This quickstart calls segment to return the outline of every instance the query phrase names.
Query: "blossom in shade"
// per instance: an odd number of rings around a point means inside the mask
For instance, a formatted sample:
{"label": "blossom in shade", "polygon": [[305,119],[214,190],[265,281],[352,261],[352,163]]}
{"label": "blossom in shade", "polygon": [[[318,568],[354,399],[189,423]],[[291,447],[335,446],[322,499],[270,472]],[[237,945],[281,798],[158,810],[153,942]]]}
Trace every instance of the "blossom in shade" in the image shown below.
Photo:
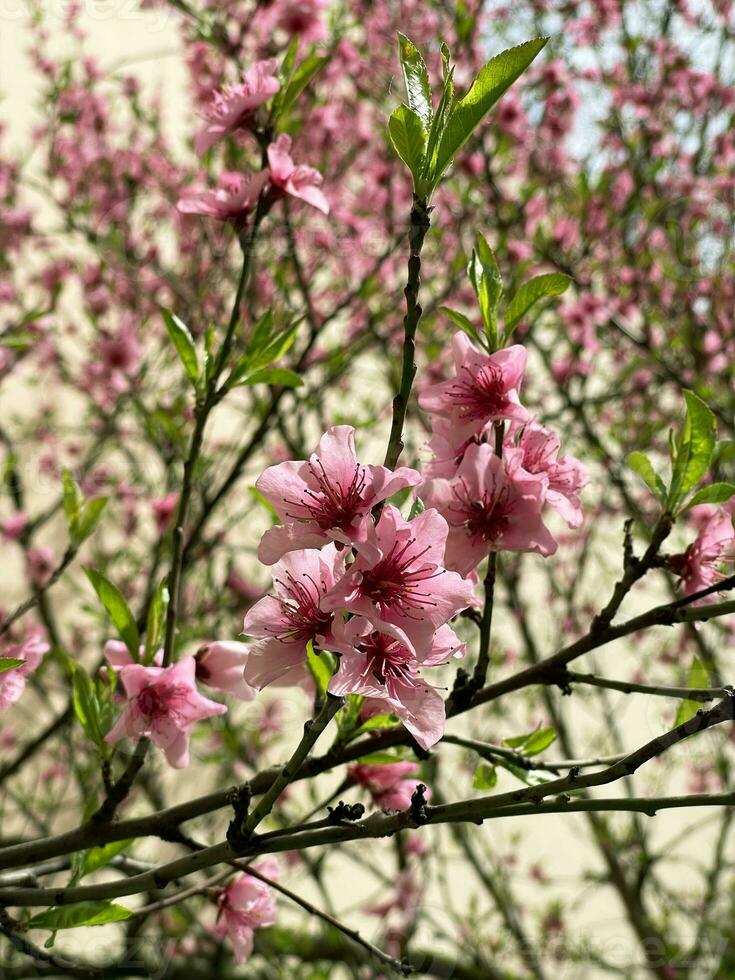
{"label": "blossom in shade", "polygon": [[275,594],[266,596],[253,605],[244,618],[243,633],[263,640],[250,647],[245,679],[252,687],[261,688],[273,682],[298,681],[306,674],[305,658],[308,642],[323,646],[331,643],[333,614],[321,608],[322,599],[334,586],[344,567],[344,559],[331,542],[321,551],[312,549],[290,552],[275,565],[273,575]]}
{"label": "blossom in shade", "polygon": [[19,511],[4,520],[0,526],[0,536],[7,541],[18,541],[22,536],[29,523],[29,516],[23,511]]}
{"label": "blossom in shade", "polygon": [[343,425],[330,428],[321,438],[316,450],[308,460],[283,462],[267,468],[256,482],[256,488],[271,505],[284,523],[265,532],[258,548],[258,558],[266,564],[272,564],[289,551],[306,548],[319,548],[331,540],[355,547],[358,551],[368,547],[369,530],[372,526],[370,515],[372,508],[401,489],[419,484],[421,477],[415,470],[403,466],[393,471],[381,466],[359,464],[356,456],[353,427]]}
{"label": "blossom in shade", "polygon": [[167,668],[132,664],[121,667],[119,674],[126,696],[126,704],[115,724],[106,737],[107,742],[114,743],[126,737],[136,739],[147,737],[164,752],[168,763],[175,768],[185,768],[189,761],[189,741],[192,728],[197,721],[226,713],[226,707],[200,695],[195,686],[195,659],[188,655]]}
{"label": "blossom in shade", "polygon": [[[218,913],[213,932],[220,938],[228,937],[234,949],[234,957],[237,964],[243,963],[252,952],[254,933],[256,929],[272,925],[276,922],[277,908],[275,897],[269,885],[245,872],[226,888],[221,891],[217,898]],[[275,858],[267,858],[252,867],[273,881],[279,878],[279,867]]]}
{"label": "blossom in shade", "polygon": [[452,349],[456,373],[454,377],[427,388],[419,395],[419,404],[424,410],[450,422],[449,436],[455,447],[482,431],[488,422],[507,420],[522,422],[528,420],[528,412],[520,403],[518,394],[525,370],[527,357],[525,349],[518,344],[489,355],[476,348],[464,333],[458,332],[452,338]]}
{"label": "blossom in shade", "polygon": [[292,142],[291,137],[283,133],[267,148],[267,153],[272,186],[276,193],[288,195],[300,199],[321,211],[325,214],[329,214],[330,206],[321,188],[323,177],[316,169],[305,165],[296,165],[290,154]]}
{"label": "blossom in shade", "polygon": [[422,644],[415,645],[406,633],[398,627],[373,622],[362,616],[354,616],[346,622],[339,618],[335,620],[333,650],[341,654],[339,667],[329,684],[329,691],[338,697],[352,693],[383,701],[386,710],[396,715],[422,748],[427,749],[442,737],[445,723],[444,701],[438,690],[424,682],[419,675],[420,669],[446,663],[452,658],[464,656],[464,646],[449,625],[443,625]]}
{"label": "blossom in shade", "polygon": [[547,486],[545,477],[532,476],[518,467],[511,472],[488,444],[469,446],[453,479],[438,478],[427,482],[418,492],[427,506],[436,508],[446,519],[450,527],[446,550],[446,566],[466,575],[492,551],[537,552],[545,556],[555,553],[557,545],[541,518]]}
{"label": "blossom in shade", "polygon": [[276,75],[278,64],[277,59],[266,59],[255,63],[243,73],[241,83],[225,87],[221,90],[214,93],[211,104],[205,112],[205,123],[195,138],[195,150],[197,154],[202,155],[207,152],[214,143],[224,136],[241,128],[251,119],[256,109],[279,91],[280,84]]}
{"label": "blossom in shade", "polygon": [[269,172],[265,170],[255,174],[243,174],[226,170],[220,177],[217,189],[197,192],[189,190],[178,200],[177,207],[180,213],[209,216],[221,221],[230,221],[237,225],[242,224],[248,215],[256,206],[261,193],[268,182]]}
{"label": "blossom in shade", "polygon": [[159,535],[164,535],[170,524],[178,503],[178,493],[174,491],[161,498],[157,498],[151,499],[150,504],[156,525],[156,528]]}
{"label": "blossom in shade", "polygon": [[[124,642],[117,640],[110,640],[105,643],[103,654],[108,663],[116,673],[123,667],[136,662],[131,655],[127,646]],[[163,659],[163,649],[159,649],[155,654],[153,658],[153,664],[156,666],[161,666]],[[139,649],[139,658],[141,662],[144,655],[145,648],[141,645]]]}
{"label": "blossom in shade", "polygon": [[[726,559],[732,560],[735,555],[735,531],[731,514],[726,509],[717,509],[712,512],[701,525],[697,536],[684,553],[669,557],[669,564],[680,579],[685,595],[690,595],[707,588],[717,582],[723,577],[718,565]],[[701,601],[714,601],[715,593]]]}
{"label": "blossom in shade", "polygon": [[244,681],[243,673],[248,656],[249,648],[247,644],[235,641],[214,641],[202,646],[195,655],[196,667],[195,675],[197,682],[211,688],[231,695],[245,701],[250,701],[255,697],[255,690]]}
{"label": "blossom in shade", "polygon": [[435,510],[427,510],[409,521],[404,520],[397,508],[387,505],[383,510],[377,525],[370,525],[370,551],[359,555],[321,605],[323,609],[341,609],[372,618],[375,622],[399,627],[416,642],[427,642],[435,630],[473,602],[473,587],[455,572],[445,570],[443,563],[449,529],[446,520]]}
{"label": "blossom in shade", "polygon": [[[407,810],[411,804],[411,798],[419,784],[419,780],[404,778],[417,772],[419,768],[417,763],[409,761],[372,765],[366,764],[348,767],[348,776],[357,784],[367,789],[375,805],[384,810]],[[430,798],[430,792],[427,788],[425,795],[426,800]]]}
{"label": "blossom in shade", "polygon": [[0,710],[6,709],[19,700],[25,689],[27,677],[37,669],[44,655],[50,649],[49,644],[43,641],[38,631],[33,631],[20,643],[5,647],[2,652],[2,658],[23,661],[16,667],[0,672]]}
{"label": "blossom in shade", "polygon": [[558,512],[571,528],[579,528],[583,519],[580,500],[580,494],[587,481],[587,469],[579,460],[568,454],[559,459],[560,441],[558,436],[546,427],[534,422],[529,422],[518,431],[515,441],[510,440],[504,450],[510,457],[510,467],[519,466],[532,475],[545,476],[547,480],[546,502]]}

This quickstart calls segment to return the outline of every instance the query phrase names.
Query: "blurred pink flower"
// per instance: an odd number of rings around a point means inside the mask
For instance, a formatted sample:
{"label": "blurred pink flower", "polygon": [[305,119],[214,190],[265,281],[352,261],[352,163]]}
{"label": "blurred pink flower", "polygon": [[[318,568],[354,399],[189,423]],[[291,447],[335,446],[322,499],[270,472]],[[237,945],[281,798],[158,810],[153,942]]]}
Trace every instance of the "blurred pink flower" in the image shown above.
{"label": "blurred pink flower", "polygon": [[[717,566],[725,558],[732,560],[735,555],[735,532],[732,515],[726,509],[716,509],[701,527],[697,537],[682,554],[671,556],[669,560],[671,566],[680,579],[685,595],[690,595],[713,585],[723,577]],[[714,601],[717,596],[713,594],[701,601]]]}
{"label": "blurred pink flower", "polygon": [[[407,810],[411,804],[411,798],[419,784],[419,780],[403,778],[418,772],[419,766],[414,761],[370,765],[356,765],[348,767],[348,774],[354,781],[368,790],[375,805],[384,810]],[[427,788],[425,798],[430,800],[430,792]]]}
{"label": "blurred pink flower", "polygon": [[34,630],[20,643],[6,647],[2,652],[2,657],[6,659],[23,660],[22,664],[17,667],[0,672],[0,710],[6,709],[18,701],[25,689],[27,677],[37,669],[44,655],[50,648],[49,644],[41,639],[40,631]]}
{"label": "blurred pink flower", "polygon": [[276,74],[279,65],[276,59],[272,58],[256,62],[243,73],[241,83],[225,87],[213,94],[212,101],[204,113],[206,123],[195,136],[195,150],[198,155],[202,155],[208,151],[210,147],[222,137],[243,127],[252,116],[257,108],[279,91],[280,84]]}
{"label": "blurred pink flower", "polygon": [[[272,890],[265,882],[245,873],[221,892],[217,900],[218,908],[217,920],[213,930],[216,935],[221,938],[228,937],[233,946],[235,962],[241,965],[252,953],[254,933],[255,929],[273,925],[277,916],[277,907],[275,897]],[[279,876],[278,862],[273,858],[267,858],[252,867],[272,880],[277,880]]]}
{"label": "blurred pink flower", "polygon": [[218,187],[214,190],[197,191],[187,190],[177,203],[177,207],[180,213],[209,216],[221,221],[230,221],[239,225],[256,206],[260,195],[267,183],[269,176],[268,171],[264,170],[255,174],[243,174],[227,171],[221,174]]}
{"label": "blurred pink flower", "polygon": [[391,471],[382,466],[359,464],[356,456],[353,427],[344,425],[330,428],[321,438],[316,450],[307,461],[289,461],[267,468],[256,482],[256,488],[273,507],[284,524],[270,529],[263,536],[258,551],[259,560],[271,565],[289,551],[306,548],[317,548],[331,540],[354,546],[359,551],[365,547],[372,523],[370,513],[373,507],[401,489],[419,484],[421,477],[415,470],[404,467]]}
{"label": "blurred pink flower", "polygon": [[53,550],[45,546],[37,548],[29,548],[25,554],[27,574],[31,582],[38,587],[43,587],[50,579],[55,567],[55,558]]}
{"label": "blurred pink flower", "polygon": [[195,659],[188,655],[167,668],[130,664],[122,667],[119,675],[128,699],[125,708],[106,737],[107,742],[114,743],[124,738],[149,738],[164,751],[167,761],[175,768],[185,768],[189,761],[189,742],[191,731],[195,723],[206,718],[226,713],[227,708],[200,695],[195,686]]}
{"label": "blurred pink flower", "polygon": [[25,512],[21,511],[5,519],[0,526],[0,535],[7,541],[16,541],[21,537],[29,522],[29,517]]}
{"label": "blurred pink flower", "polygon": [[305,165],[296,165],[290,154],[292,142],[291,137],[283,133],[268,147],[267,152],[272,185],[278,192],[300,199],[321,211],[325,214],[329,214],[330,206],[320,187],[323,179],[321,174],[315,169]]}
{"label": "blurred pink flower", "polygon": [[151,499],[150,503],[157,529],[159,535],[163,535],[167,530],[171,522],[172,515],[173,515],[178,503],[178,492],[172,492],[161,498],[155,498]]}
{"label": "blurred pink flower", "polygon": [[244,701],[250,701],[255,697],[255,691],[243,680],[243,671],[247,661],[249,648],[247,644],[235,641],[214,641],[201,647],[195,656],[196,666],[196,680],[206,686],[232,695]]}

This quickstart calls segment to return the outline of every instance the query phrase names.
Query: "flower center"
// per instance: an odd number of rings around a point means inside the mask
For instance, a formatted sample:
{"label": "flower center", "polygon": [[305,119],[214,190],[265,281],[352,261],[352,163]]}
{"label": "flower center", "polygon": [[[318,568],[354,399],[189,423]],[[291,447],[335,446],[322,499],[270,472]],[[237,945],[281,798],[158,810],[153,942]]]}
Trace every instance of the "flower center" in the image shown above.
{"label": "flower center", "polygon": [[473,371],[465,366],[449,390],[449,395],[459,410],[460,416],[465,420],[488,419],[502,415],[509,404],[501,371],[491,363]]}
{"label": "flower center", "polygon": [[320,600],[327,590],[325,583],[319,584],[307,574],[303,573],[303,582],[298,581],[291,573],[286,573],[286,580],[276,580],[275,584],[286,594],[288,598],[277,597],[284,621],[273,628],[274,636],[284,641],[306,641],[315,639],[317,635],[324,634],[332,623],[333,615],[320,609]]}
{"label": "flower center", "polygon": [[471,537],[479,537],[488,542],[495,542],[507,528],[511,511],[509,492],[506,487],[502,487],[493,494],[485,490],[480,498],[473,497],[465,481],[461,478],[453,491],[457,502],[449,509],[457,515],[452,524],[465,527]]}
{"label": "flower center", "polygon": [[284,498],[287,505],[305,509],[307,514],[286,514],[293,519],[311,519],[324,531],[333,528],[348,529],[355,515],[364,507],[364,499],[363,495],[367,481],[366,473],[364,467],[356,466],[351,481],[346,485],[329,477],[320,460],[316,458],[314,464],[310,461],[308,465],[311,477],[316,485],[315,489],[308,487],[303,490],[300,501],[290,501]]}
{"label": "flower center", "polygon": [[404,543],[396,542],[389,553],[378,562],[373,568],[363,572],[360,590],[380,608],[393,611],[405,617],[417,619],[423,618],[417,612],[437,605],[430,592],[421,584],[442,574],[444,570],[438,570],[435,565],[419,563],[418,567],[411,568],[430,550],[428,546],[418,553],[411,553],[411,549],[416,542],[413,537]]}
{"label": "flower center", "polygon": [[413,662],[413,656],[406,646],[397,639],[385,634],[375,631],[367,636],[360,644],[360,648],[365,654],[368,660],[368,670],[383,684],[392,679],[411,680],[416,674],[416,668]]}

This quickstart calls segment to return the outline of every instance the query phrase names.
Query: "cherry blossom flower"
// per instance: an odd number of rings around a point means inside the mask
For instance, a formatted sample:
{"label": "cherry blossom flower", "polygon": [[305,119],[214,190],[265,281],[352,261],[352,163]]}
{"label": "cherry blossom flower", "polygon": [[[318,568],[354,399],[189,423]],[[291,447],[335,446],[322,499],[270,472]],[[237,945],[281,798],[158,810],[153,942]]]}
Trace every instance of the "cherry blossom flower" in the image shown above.
{"label": "cherry blossom flower", "polygon": [[[103,654],[113,671],[117,672],[127,665],[137,663],[131,655],[127,646],[124,642],[117,640],[110,640],[105,643]],[[155,654],[153,658],[153,665],[161,667],[163,660],[163,649],[159,649]],[[139,656],[142,661],[145,648],[141,645],[139,649]]]}
{"label": "cherry blossom flower", "polygon": [[386,505],[377,524],[370,527],[370,542],[373,546],[372,553],[359,554],[346,573],[322,603],[322,608],[332,610],[345,609],[352,613],[370,617],[383,624],[397,626],[417,643],[429,641],[432,633],[473,601],[473,586],[453,571],[447,571],[442,565],[449,529],[446,520],[435,510],[427,510],[410,521],[405,521],[396,507]]}
{"label": "cherry blossom flower", "polygon": [[7,541],[16,541],[21,538],[29,522],[29,517],[24,511],[20,511],[4,520],[0,526],[0,536]]}
{"label": "cherry blossom flower", "polygon": [[5,710],[20,699],[25,689],[27,677],[36,670],[40,664],[44,654],[48,652],[50,648],[49,644],[42,640],[39,630],[34,630],[20,643],[8,646],[2,652],[3,659],[22,660],[22,664],[14,668],[0,672],[0,710]]}
{"label": "cherry blossom flower", "polygon": [[[221,892],[217,899],[218,910],[217,919],[213,932],[220,938],[228,937],[233,946],[235,962],[240,965],[250,956],[253,946],[254,930],[275,924],[277,914],[277,907],[273,890],[263,881],[245,873]],[[267,858],[252,867],[271,880],[277,880],[279,876],[279,867],[275,858]]]}
{"label": "cherry blossom flower", "polygon": [[444,700],[439,692],[419,677],[419,669],[447,663],[451,658],[464,656],[464,646],[449,625],[443,625],[423,644],[415,645],[406,633],[398,627],[375,622],[358,615],[347,621],[336,619],[333,628],[335,638],[331,649],[341,654],[339,669],[329,683],[329,691],[339,697],[354,693],[385,702],[385,710],[395,714],[423,748],[427,749],[443,736],[445,719]]}
{"label": "cherry blossom flower", "polygon": [[[384,810],[407,810],[411,804],[411,798],[419,784],[419,780],[403,778],[417,772],[419,768],[417,763],[409,761],[371,765],[370,764],[356,765],[348,767],[348,776],[355,782],[368,790],[375,805]],[[425,798],[430,799],[430,792],[427,788]]]}
{"label": "cherry blossom flower", "polygon": [[49,580],[54,572],[55,564],[55,558],[53,550],[50,547],[45,546],[36,548],[29,548],[25,554],[27,573],[29,578],[33,584],[40,588],[44,586]]}
{"label": "cherry blossom flower", "polygon": [[321,438],[315,452],[305,461],[288,461],[269,467],[256,482],[256,488],[274,508],[284,524],[265,531],[258,550],[258,558],[266,564],[272,564],[289,551],[305,548],[318,548],[331,540],[354,546],[358,551],[367,546],[368,532],[372,525],[370,514],[373,507],[401,489],[419,484],[421,477],[415,470],[403,466],[393,471],[382,466],[358,464],[354,440],[354,427],[341,425],[330,428]]}
{"label": "cherry blossom flower", "polygon": [[195,656],[196,666],[195,676],[197,681],[206,686],[232,695],[244,701],[251,701],[255,696],[255,691],[243,680],[243,672],[248,656],[249,648],[247,644],[235,641],[214,641],[201,647]]}
{"label": "cherry blossom flower", "polygon": [[174,491],[161,498],[157,498],[151,499],[150,503],[159,536],[165,534],[171,522],[172,517],[177,507],[179,497],[177,492]]}
{"label": "cherry blossom flower", "polygon": [[482,431],[488,422],[506,420],[525,422],[528,418],[528,411],[520,404],[518,392],[525,372],[527,354],[524,347],[515,345],[488,355],[476,348],[464,333],[458,332],[452,337],[452,349],[456,373],[454,377],[427,388],[419,396],[419,404],[426,411],[450,421],[452,442],[457,446]]}
{"label": "cherry blossom flower", "polygon": [[305,663],[307,644],[312,642],[322,646],[331,644],[332,613],[321,609],[322,599],[334,586],[344,567],[344,558],[338,553],[335,545],[330,543],[321,551],[311,549],[291,552],[283,557],[274,567],[273,579],[276,594],[266,596],[253,605],[244,618],[243,633],[262,639],[266,642],[250,646],[245,678],[252,687],[261,688],[277,681],[281,683],[299,681],[308,675]]}
{"label": "cherry blossom flower", "polygon": [[572,529],[581,526],[583,518],[579,496],[587,481],[587,469],[579,460],[568,454],[558,459],[560,444],[559,437],[549,429],[535,422],[529,422],[518,431],[516,441],[509,440],[504,450],[510,458],[510,469],[517,465],[532,475],[545,476],[547,480],[546,502],[556,510]]}
{"label": "cherry blossom flower", "polygon": [[446,565],[466,576],[491,551],[532,551],[547,556],[555,552],[557,545],[541,519],[547,484],[545,477],[531,476],[518,467],[511,473],[488,444],[469,446],[453,480],[440,478],[426,482],[419,491],[421,498],[428,506],[436,508],[447,520],[449,529],[446,551]]}
{"label": "cherry blossom flower", "polygon": [[267,169],[255,174],[243,174],[226,170],[220,177],[218,187],[214,190],[188,191],[178,200],[177,207],[180,213],[209,216],[221,221],[231,221],[238,227],[244,222],[248,215],[256,206],[261,193],[268,183],[269,175]]}
{"label": "cherry blossom flower", "polygon": [[226,713],[227,707],[201,696],[195,686],[195,659],[188,655],[167,668],[130,664],[122,667],[119,675],[127,697],[125,708],[106,737],[107,742],[114,743],[124,738],[149,738],[164,751],[168,763],[175,768],[185,768],[189,761],[189,741],[192,728],[197,721]]}
{"label": "cherry blossom flower", "polygon": [[320,188],[323,178],[317,170],[308,166],[295,164],[290,154],[292,142],[291,137],[283,133],[267,149],[270,176],[273,187],[277,193],[286,194],[304,201],[327,215],[330,210],[329,203]]}
{"label": "cherry blossom flower", "polygon": [[224,136],[241,128],[251,119],[256,109],[279,91],[280,84],[276,74],[278,67],[278,61],[272,58],[256,62],[242,74],[242,82],[234,85],[228,86],[214,93],[211,104],[205,111],[205,124],[195,138],[195,151],[199,155],[206,153],[214,143]]}
{"label": "cherry blossom flower", "polygon": [[[703,523],[696,538],[684,553],[670,557],[669,564],[680,579],[685,595],[690,595],[713,585],[723,577],[717,566],[726,558],[732,559],[735,555],[735,530],[731,513],[724,509],[716,509]],[[713,595],[704,598],[701,602],[714,601],[717,596]]]}

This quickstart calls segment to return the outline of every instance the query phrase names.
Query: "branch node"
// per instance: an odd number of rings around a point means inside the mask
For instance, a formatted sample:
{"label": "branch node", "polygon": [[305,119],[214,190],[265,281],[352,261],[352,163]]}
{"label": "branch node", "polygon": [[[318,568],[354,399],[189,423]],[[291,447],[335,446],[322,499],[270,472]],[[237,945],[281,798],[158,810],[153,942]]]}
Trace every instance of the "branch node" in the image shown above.
{"label": "branch node", "polygon": [[411,798],[410,812],[413,820],[416,825],[421,825],[429,822],[429,809],[425,794],[427,788],[424,783],[419,783]]}

